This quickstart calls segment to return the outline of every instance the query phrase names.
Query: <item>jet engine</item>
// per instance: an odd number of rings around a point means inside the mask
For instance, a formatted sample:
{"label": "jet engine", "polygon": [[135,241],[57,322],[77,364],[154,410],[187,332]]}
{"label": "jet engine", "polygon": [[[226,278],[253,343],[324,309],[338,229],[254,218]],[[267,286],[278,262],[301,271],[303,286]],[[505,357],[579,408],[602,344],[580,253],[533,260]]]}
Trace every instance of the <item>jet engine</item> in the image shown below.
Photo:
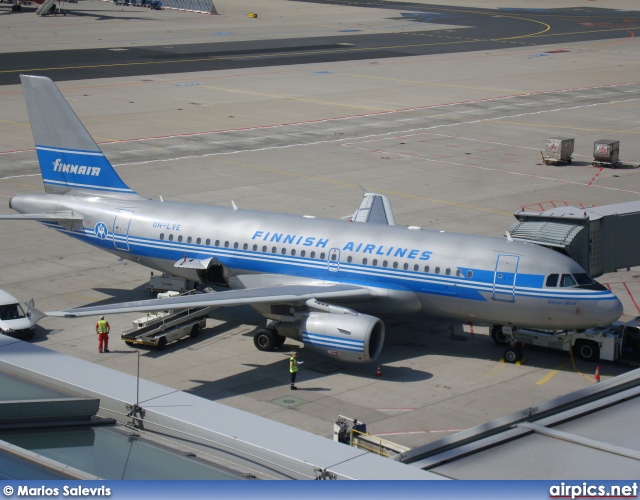
{"label": "jet engine", "polygon": [[384,324],[379,318],[362,314],[335,314],[323,312],[311,312],[298,322],[287,323],[283,322],[277,324],[276,330],[279,335],[303,342],[306,347],[330,357],[336,358],[347,362],[360,363],[375,361],[381,353],[385,334]]}

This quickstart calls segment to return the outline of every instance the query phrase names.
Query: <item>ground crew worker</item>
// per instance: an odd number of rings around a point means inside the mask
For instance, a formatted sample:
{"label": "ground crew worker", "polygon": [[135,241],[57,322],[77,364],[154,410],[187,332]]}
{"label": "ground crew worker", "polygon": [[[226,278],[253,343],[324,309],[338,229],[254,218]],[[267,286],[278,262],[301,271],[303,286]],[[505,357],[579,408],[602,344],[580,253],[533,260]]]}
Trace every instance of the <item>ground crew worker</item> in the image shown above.
{"label": "ground crew worker", "polygon": [[[100,316],[100,318],[96,324],[96,333],[98,334],[99,352],[110,352],[108,349],[108,345],[110,326],[108,322],[106,321],[104,316]],[[104,350],[102,349],[104,345]]]}
{"label": "ground crew worker", "polygon": [[291,385],[291,390],[297,390],[297,387],[294,385],[298,369],[297,354],[296,352],[292,352],[290,359],[290,363]]}

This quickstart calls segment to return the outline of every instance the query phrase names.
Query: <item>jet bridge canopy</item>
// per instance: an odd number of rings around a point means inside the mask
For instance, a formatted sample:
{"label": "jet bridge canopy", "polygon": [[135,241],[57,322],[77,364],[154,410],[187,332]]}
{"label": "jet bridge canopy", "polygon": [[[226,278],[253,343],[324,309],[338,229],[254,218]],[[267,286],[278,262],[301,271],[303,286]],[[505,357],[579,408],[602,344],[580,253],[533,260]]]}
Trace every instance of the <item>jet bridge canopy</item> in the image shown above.
{"label": "jet bridge canopy", "polygon": [[513,215],[519,220],[508,229],[512,238],[537,244],[558,250],[568,255],[575,260],[594,277],[620,269],[640,265],[640,232],[636,230],[640,225],[640,201],[598,207],[582,208],[567,206],[541,212],[521,211]]}

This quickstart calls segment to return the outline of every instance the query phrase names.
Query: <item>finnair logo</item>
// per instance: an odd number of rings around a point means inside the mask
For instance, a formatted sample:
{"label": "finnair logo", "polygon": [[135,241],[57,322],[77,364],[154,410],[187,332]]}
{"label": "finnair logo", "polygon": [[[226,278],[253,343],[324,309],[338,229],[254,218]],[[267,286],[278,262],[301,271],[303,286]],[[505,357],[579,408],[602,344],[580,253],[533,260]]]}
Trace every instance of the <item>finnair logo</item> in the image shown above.
{"label": "finnair logo", "polygon": [[84,166],[74,165],[62,163],[61,159],[57,159],[53,164],[53,168],[54,172],[58,172],[91,176],[99,176],[101,168],[99,167]]}

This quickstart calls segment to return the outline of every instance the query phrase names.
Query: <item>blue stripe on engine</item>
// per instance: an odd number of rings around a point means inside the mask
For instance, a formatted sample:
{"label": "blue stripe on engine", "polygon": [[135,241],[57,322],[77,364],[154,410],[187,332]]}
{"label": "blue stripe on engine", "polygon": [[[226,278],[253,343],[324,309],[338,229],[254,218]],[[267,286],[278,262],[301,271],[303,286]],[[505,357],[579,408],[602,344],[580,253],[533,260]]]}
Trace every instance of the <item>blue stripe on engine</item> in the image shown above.
{"label": "blue stripe on engine", "polygon": [[316,334],[308,332],[303,332],[302,337],[303,343],[322,347],[326,347],[339,349],[354,352],[364,352],[364,341],[351,340]]}

